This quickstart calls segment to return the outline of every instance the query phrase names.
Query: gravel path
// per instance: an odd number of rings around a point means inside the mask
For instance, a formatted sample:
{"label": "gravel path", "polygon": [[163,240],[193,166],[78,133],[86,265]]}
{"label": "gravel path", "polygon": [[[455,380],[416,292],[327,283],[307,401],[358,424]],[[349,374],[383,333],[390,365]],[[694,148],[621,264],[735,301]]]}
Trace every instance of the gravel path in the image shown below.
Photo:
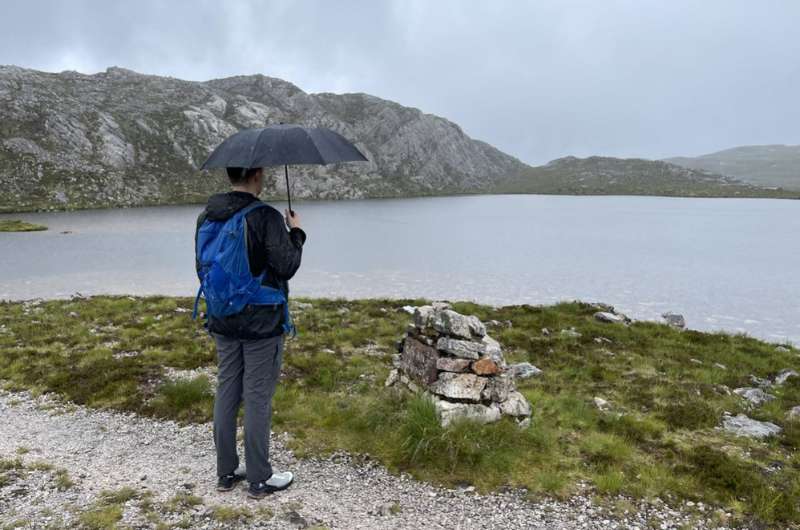
{"label": "gravel path", "polygon": [[[244,507],[257,514],[245,525],[250,528],[298,528],[315,526],[352,529],[413,528],[439,529],[504,528],[648,528],[648,523],[657,528],[710,528],[703,513],[677,512],[661,504],[642,503],[623,520],[612,517],[607,509],[593,505],[587,497],[577,496],[568,501],[525,501],[523,491],[481,495],[469,491],[437,488],[406,477],[392,475],[379,465],[338,454],[326,459],[296,459],[284,444],[285,436],[273,436],[273,464],[277,470],[290,469],[297,476],[294,485],[259,502],[247,499],[243,485],[235,491],[221,494],[215,491],[214,451],[210,424],[182,426],[171,421],[159,421],[130,414],[94,410],[60,402],[48,396],[33,397],[28,394],[0,391],[0,458],[19,458],[27,465],[43,461],[66,470],[75,484],[61,492],[50,484],[48,471],[28,472],[23,479],[0,485],[0,523],[26,519],[31,527],[73,526],[79,513],[91,507],[102,490],[118,490],[124,486],[151,493],[153,502],[160,506],[176,495],[190,493],[203,499],[200,505],[158,514],[165,523],[188,522],[192,528],[215,528],[242,524],[221,522],[214,518],[214,506]],[[122,522],[137,528],[153,527],[136,501],[125,502]],[[265,515],[264,506],[275,516]]]}

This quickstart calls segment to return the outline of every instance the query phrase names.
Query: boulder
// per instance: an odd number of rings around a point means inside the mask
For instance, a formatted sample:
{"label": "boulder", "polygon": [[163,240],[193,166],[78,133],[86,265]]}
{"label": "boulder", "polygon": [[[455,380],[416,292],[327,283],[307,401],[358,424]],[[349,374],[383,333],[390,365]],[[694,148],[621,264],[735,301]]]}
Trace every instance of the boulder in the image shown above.
{"label": "boulder", "polygon": [[499,376],[489,378],[481,394],[482,399],[494,402],[502,402],[508,399],[510,393],[515,390],[513,379],[505,375],[497,375]]}
{"label": "boulder", "polygon": [[439,357],[439,353],[436,349],[421,342],[411,337],[407,337],[404,342],[404,347],[400,364],[402,371],[423,385],[429,384],[436,380],[437,376],[437,361]]}
{"label": "boulder", "polygon": [[682,316],[684,315],[668,312],[661,315],[667,325],[680,329],[684,329],[686,326],[685,318]]}
{"label": "boulder", "polygon": [[[446,309],[435,313],[432,322],[434,329],[439,332],[448,335],[458,338],[468,339],[472,338],[472,330],[475,325],[476,317],[469,317],[456,312],[450,309]],[[483,325],[478,321],[482,328]],[[485,335],[485,327],[483,332]]]}
{"label": "boulder", "polygon": [[526,379],[540,374],[543,372],[535,366],[528,362],[523,362],[510,365],[507,370],[507,371],[512,378],[521,379]]}
{"label": "boulder", "polygon": [[723,429],[735,435],[754,438],[762,438],[779,434],[782,430],[780,427],[770,422],[763,422],[752,419],[742,414],[735,416],[726,415],[723,419]]}
{"label": "boulder", "polygon": [[468,359],[476,360],[488,352],[484,344],[466,340],[455,339],[448,337],[440,337],[436,343],[436,348],[441,351],[457,357]]}
{"label": "boulder", "polygon": [[789,369],[785,369],[776,375],[773,380],[773,385],[781,385],[785,383],[788,379],[792,377],[796,377],[800,376],[800,374],[794,370]]}
{"label": "boulder", "polygon": [[626,321],[623,317],[610,312],[600,311],[593,314],[595,319],[601,322],[608,323],[623,323]]}
{"label": "boulder", "polygon": [[483,423],[489,423],[497,421],[501,418],[501,413],[499,407],[495,404],[487,406],[475,403],[455,403],[436,398],[434,398],[434,403],[441,422],[441,426],[445,427],[458,418],[468,418]]}
{"label": "boulder", "polygon": [[519,391],[511,391],[506,399],[499,404],[500,410],[503,414],[518,417],[529,417],[532,413],[532,409],[530,404],[524,396]]}
{"label": "boulder", "polygon": [[483,357],[476,361],[472,365],[472,371],[479,375],[494,375],[500,372],[500,369],[496,363],[489,357]]}
{"label": "boulder", "polygon": [[470,370],[470,366],[472,361],[468,359],[447,357],[439,357],[436,366],[438,370],[450,372],[466,372]]}
{"label": "boulder", "polygon": [[428,386],[429,390],[435,394],[448,398],[453,399],[467,400],[477,402],[481,401],[481,393],[486,385],[488,379],[472,374],[462,374],[447,372],[440,372],[438,378]]}

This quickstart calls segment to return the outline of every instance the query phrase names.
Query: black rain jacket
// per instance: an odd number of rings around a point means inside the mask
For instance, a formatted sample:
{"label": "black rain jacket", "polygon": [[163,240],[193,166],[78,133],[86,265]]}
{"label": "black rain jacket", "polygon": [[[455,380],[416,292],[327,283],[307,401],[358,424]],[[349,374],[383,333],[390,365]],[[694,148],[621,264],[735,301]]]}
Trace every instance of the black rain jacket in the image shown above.
{"label": "black rain jacket", "polygon": [[[256,277],[266,268],[267,272],[262,284],[282,290],[288,299],[289,293],[288,280],[292,278],[300,266],[303,245],[307,236],[301,228],[294,228],[287,231],[283,216],[274,208],[268,205],[254,210],[246,215],[248,257],[251,273]],[[209,317],[207,326],[209,331],[240,339],[256,339],[273,337],[283,334],[284,310],[282,306],[248,304],[240,313],[221,318]],[[197,275],[200,280],[200,266],[197,257],[197,233],[204,220],[224,220],[259,198],[247,192],[232,191],[211,196],[205,209],[198,217],[195,235],[195,260]]]}

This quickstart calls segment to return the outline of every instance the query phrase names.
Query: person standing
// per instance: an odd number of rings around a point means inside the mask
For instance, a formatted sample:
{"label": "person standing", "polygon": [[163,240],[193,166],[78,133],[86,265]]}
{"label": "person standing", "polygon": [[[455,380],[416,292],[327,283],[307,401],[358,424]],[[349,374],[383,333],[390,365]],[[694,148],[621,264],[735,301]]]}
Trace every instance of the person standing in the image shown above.
{"label": "person standing", "polygon": [[[275,472],[270,463],[269,445],[272,411],[272,400],[280,374],[285,333],[293,328],[288,310],[288,282],[298,270],[306,237],[297,214],[289,210],[282,216],[276,209],[261,202],[258,198],[264,187],[265,171],[261,168],[226,168],[232,191],[211,196],[205,209],[198,217],[195,238],[196,270],[202,286],[204,273],[199,257],[198,234],[206,221],[228,221],[240,211],[244,221],[243,240],[251,276],[256,277],[264,273],[260,290],[278,295],[285,303],[246,303],[238,313],[222,316],[209,312],[206,327],[215,341],[218,360],[218,382],[214,405],[213,428],[219,491],[231,491],[236,483],[246,478],[249,483],[248,496],[258,499],[288,487],[294,479],[292,472]],[[244,401],[244,439],[246,475],[236,472],[240,462],[236,445],[237,415]]]}

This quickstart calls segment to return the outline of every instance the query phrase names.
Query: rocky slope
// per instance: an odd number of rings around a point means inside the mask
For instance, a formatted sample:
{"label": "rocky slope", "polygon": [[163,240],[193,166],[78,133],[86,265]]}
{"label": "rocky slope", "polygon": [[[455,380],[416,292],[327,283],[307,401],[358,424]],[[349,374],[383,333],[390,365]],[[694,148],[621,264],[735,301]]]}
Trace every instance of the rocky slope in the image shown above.
{"label": "rocky slope", "polygon": [[552,161],[546,165],[527,169],[518,176],[498,185],[498,190],[513,193],[545,193],[575,195],[642,195],[708,197],[765,197],[796,198],[800,193],[778,189],[767,189],[728,177],[706,171],[689,169],[665,162],[640,159],[625,159],[595,156],[582,159],[570,156]]}
{"label": "rocky slope", "polygon": [[800,190],[800,146],[780,145],[763,145],[759,146],[741,146],[696,157],[678,157],[667,159],[665,161],[689,168],[711,171],[737,178],[743,181],[762,186],[775,186],[795,190]]}
{"label": "rocky slope", "polygon": [[[47,73],[10,66],[0,66],[0,211],[50,207],[84,207],[204,201],[208,194],[226,187],[223,174],[200,172],[198,168],[218,142],[238,129],[282,122],[329,127],[355,142],[371,162],[360,164],[292,168],[294,195],[309,198],[352,198],[484,191],[528,166],[484,143],[470,139],[454,122],[366,94],[307,94],[291,83],[261,75],[243,76],[200,82],[146,75],[115,67],[91,76],[75,72]],[[277,196],[284,193],[278,178]]]}

